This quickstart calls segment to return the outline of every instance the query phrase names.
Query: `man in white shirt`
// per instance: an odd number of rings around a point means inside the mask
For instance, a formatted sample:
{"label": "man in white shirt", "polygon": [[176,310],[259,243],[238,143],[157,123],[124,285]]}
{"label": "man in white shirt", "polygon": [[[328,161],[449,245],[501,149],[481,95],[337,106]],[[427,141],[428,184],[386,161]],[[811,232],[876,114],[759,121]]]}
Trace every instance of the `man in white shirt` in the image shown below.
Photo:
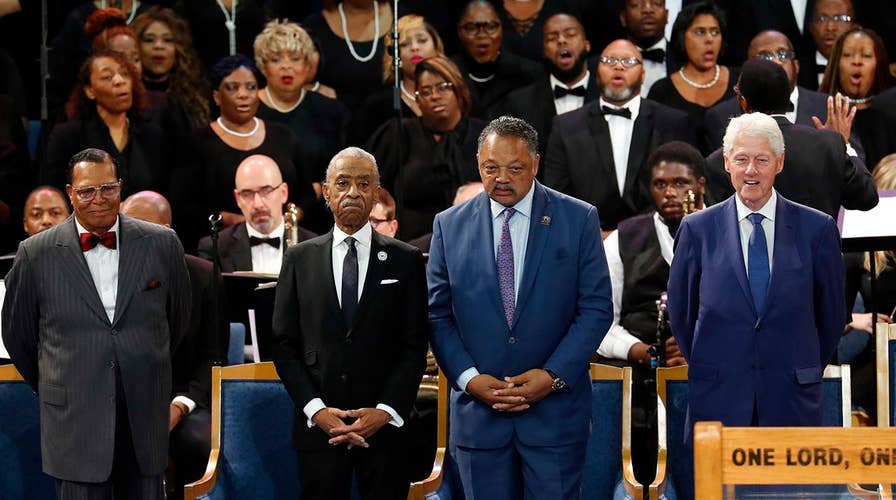
{"label": "man in white shirt", "polygon": [[667,60],[667,41],[665,34],[669,12],[666,8],[664,0],[626,0],[619,15],[621,24],[626,30],[628,38],[636,44],[642,55],[644,72],[644,78],[640,94],[646,96],[654,83],[668,75]]}
{"label": "man in white shirt", "polygon": [[834,44],[839,36],[855,26],[855,14],[851,0],[814,0],[810,26],[808,27],[816,46],[815,59],[815,64],[813,68],[806,68],[805,71],[814,77],[813,81],[815,85],[810,88],[816,89],[821,82]]}

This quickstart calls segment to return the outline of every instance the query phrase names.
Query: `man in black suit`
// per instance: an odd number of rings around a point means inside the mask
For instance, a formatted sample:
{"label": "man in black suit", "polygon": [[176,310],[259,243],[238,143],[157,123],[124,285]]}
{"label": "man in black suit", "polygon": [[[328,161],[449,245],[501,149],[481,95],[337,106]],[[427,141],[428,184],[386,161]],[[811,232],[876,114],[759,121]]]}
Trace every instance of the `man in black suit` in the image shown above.
{"label": "man in black suit", "polygon": [[[842,135],[832,131],[790,123],[784,115],[788,102],[787,98],[789,82],[781,65],[757,58],[748,60],[743,66],[738,85],[740,92],[739,100],[745,113],[759,112],[771,115],[777,122],[783,135],[786,154],[782,172],[777,175],[774,182],[775,189],[787,199],[816,209],[836,218],[841,206],[850,209],[869,210],[878,204],[878,195],[875,185],[864,163],[856,156],[847,154],[847,144]],[[725,170],[722,150],[717,150],[707,158],[707,204],[722,202],[734,193],[734,188]],[[844,120],[851,122],[845,97],[837,96],[839,103],[834,109],[840,109]]]}
{"label": "man in black suit", "polygon": [[526,86],[511,92],[499,106],[491,111],[492,116],[510,115],[523,119],[535,128],[539,137],[539,153],[544,164],[546,145],[551,132],[552,119],[557,115],[577,109],[598,98],[598,92],[585,61],[590,51],[590,43],[585,37],[584,29],[578,19],[571,14],[559,13],[550,17],[545,21],[543,31],[543,55],[550,74]]}
{"label": "man in black suit", "polygon": [[365,499],[405,499],[409,486],[407,470],[396,457],[401,457],[405,449],[405,430],[425,366],[428,337],[426,280],[421,252],[416,248],[373,231],[368,220],[380,182],[374,156],[358,148],[348,148],[338,153],[329,164],[322,194],[334,214],[335,226],[331,233],[300,243],[287,251],[276,292],[273,322],[275,347],[274,359],[277,371],[295,405],[294,444],[298,450],[303,499],[348,499],[352,473],[356,476],[360,492]]}
{"label": "man in black suit", "polygon": [[625,0],[619,15],[620,22],[626,30],[627,37],[635,44],[641,52],[645,76],[641,91],[641,95],[647,95],[653,83],[667,76],[669,72],[665,32],[669,13],[664,0]]}
{"label": "man in black suit", "polygon": [[600,210],[602,231],[614,230],[620,221],[652,207],[653,203],[647,189],[650,173],[645,161],[656,147],[671,140],[680,139],[693,143],[695,139],[687,136],[686,114],[663,105],[641,98],[639,94],[643,79],[641,52],[629,40],[616,40],[606,47],[600,57],[597,80],[601,95],[600,99],[572,112],[555,117],[553,125],[553,132],[548,142],[545,181],[546,185],[594,205]]}
{"label": "man in black suit", "polygon": [[[172,398],[169,407],[169,453],[173,466],[173,483],[169,489],[168,498],[177,499],[182,498],[184,485],[198,480],[205,471],[211,446],[211,367],[220,361],[228,340],[228,326],[225,315],[217,312],[226,310],[223,303],[219,304],[216,298],[222,296],[215,291],[223,289],[220,274],[217,275],[218,286],[212,287],[212,264],[204,259],[185,254],[185,261],[190,278],[192,296],[190,321],[183,339],[172,355]],[[122,202],[120,209],[122,215],[167,227],[171,227],[172,215],[170,204],[164,196],[152,191],[142,191],[132,195]]]}
{"label": "man in black suit", "polygon": [[[247,271],[275,274],[279,273],[285,248],[283,207],[288,198],[288,185],[283,180],[279,168],[272,158],[262,155],[252,155],[241,162],[235,176],[234,196],[245,220],[222,230],[219,235],[218,250],[222,272]],[[214,260],[211,238],[207,237],[200,239],[197,254],[209,260]],[[299,242],[315,237],[312,232],[299,227]]]}
{"label": "man in black suit", "polygon": [[[818,85],[807,88],[798,85],[800,68],[792,43],[783,33],[776,31],[764,31],[755,36],[750,43],[748,54],[749,58],[759,57],[777,63],[785,70],[790,86],[789,100],[793,108],[785,113],[789,122],[812,126],[814,117],[822,121],[827,120],[827,95],[814,91]],[[706,141],[713,150],[722,147],[722,139],[729,120],[743,113],[736,96],[719,103],[708,110],[705,115]]]}
{"label": "man in black suit", "polygon": [[812,12],[808,29],[814,43],[814,51],[803,59],[806,66],[805,76],[800,79],[800,84],[816,90],[821,83],[834,44],[841,34],[857,26],[854,8],[851,0],[811,0],[810,5]]}
{"label": "man in black suit", "polygon": [[803,61],[815,53],[815,46],[809,31],[812,17],[812,0],[807,0],[801,3],[788,0],[716,0],[717,4],[726,12],[729,29],[725,40],[726,50],[722,55],[722,63],[731,66],[739,66],[746,59],[749,42],[754,36],[762,31],[773,30],[784,33],[794,44],[799,60]]}

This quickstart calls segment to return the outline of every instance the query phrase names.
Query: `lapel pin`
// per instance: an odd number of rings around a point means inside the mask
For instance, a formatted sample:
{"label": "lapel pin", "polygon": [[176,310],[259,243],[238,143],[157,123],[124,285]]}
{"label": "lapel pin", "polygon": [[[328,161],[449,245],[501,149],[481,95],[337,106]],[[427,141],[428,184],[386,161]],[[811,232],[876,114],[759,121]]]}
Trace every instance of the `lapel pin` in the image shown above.
{"label": "lapel pin", "polygon": [[551,217],[549,216],[543,216],[541,219],[541,224],[544,225],[550,225],[551,221]]}
{"label": "lapel pin", "polygon": [[388,256],[386,252],[384,251],[379,251],[377,254],[377,256],[378,260],[382,262],[387,260]]}

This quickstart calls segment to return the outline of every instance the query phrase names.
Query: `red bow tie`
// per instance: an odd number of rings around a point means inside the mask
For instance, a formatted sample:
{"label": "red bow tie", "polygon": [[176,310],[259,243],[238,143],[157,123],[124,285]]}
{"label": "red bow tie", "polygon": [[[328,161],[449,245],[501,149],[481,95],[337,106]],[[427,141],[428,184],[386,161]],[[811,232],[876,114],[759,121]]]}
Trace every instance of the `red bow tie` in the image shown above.
{"label": "red bow tie", "polygon": [[98,243],[110,249],[116,249],[117,246],[116,241],[116,236],[114,231],[109,231],[100,236],[90,233],[80,233],[80,243],[82,252],[86,252],[94,248]]}

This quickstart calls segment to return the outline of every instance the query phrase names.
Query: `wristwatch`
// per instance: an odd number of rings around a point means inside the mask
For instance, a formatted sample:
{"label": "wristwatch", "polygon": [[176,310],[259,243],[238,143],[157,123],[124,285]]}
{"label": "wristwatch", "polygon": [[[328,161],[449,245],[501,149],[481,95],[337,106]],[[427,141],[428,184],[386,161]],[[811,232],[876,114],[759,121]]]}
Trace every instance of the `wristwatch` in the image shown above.
{"label": "wristwatch", "polygon": [[552,392],[556,392],[566,389],[567,385],[565,381],[552,371],[547,369],[544,369],[552,379]]}

